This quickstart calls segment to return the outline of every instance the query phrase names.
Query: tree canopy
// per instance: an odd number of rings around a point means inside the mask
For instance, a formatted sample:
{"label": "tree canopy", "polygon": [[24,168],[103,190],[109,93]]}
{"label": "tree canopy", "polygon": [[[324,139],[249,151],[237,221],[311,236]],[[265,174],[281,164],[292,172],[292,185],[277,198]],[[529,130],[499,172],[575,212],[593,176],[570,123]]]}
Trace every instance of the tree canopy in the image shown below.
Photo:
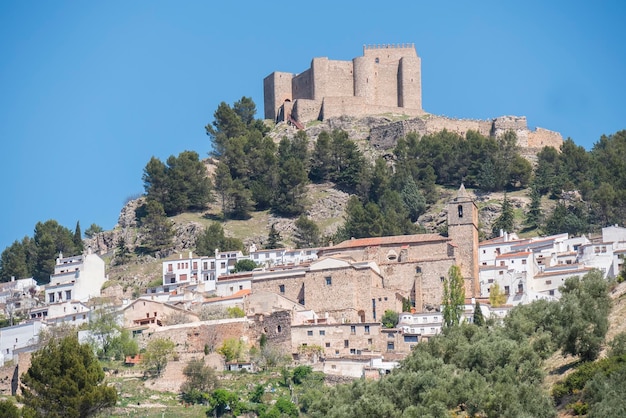
{"label": "tree canopy", "polygon": [[53,339],[44,347],[33,354],[30,368],[21,376],[21,389],[22,393],[19,398],[26,410],[38,417],[85,417],[92,416],[102,409],[115,405],[117,398],[116,388],[107,385],[104,381],[104,373],[98,361],[95,357],[89,345],[80,345],[75,334],[61,339]]}

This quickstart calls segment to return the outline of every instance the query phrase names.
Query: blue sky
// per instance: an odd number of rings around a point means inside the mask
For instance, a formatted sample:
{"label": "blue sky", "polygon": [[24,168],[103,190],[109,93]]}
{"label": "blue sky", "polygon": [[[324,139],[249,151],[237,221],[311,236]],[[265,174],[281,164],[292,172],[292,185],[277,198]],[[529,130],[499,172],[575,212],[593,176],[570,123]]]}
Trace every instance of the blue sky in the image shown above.
{"label": "blue sky", "polygon": [[300,72],[308,68],[313,57],[347,60],[362,55],[362,44],[414,43],[422,61],[423,108],[430,113],[462,118],[485,119],[503,115],[526,115],[530,126],[556,130],[589,150],[601,135],[626,129],[626,27],[624,2],[556,1],[445,1],[347,2],[329,1],[278,3],[251,1],[227,2],[192,1],[116,1],[98,2],[54,1],[28,2],[7,0],[0,3],[0,141],[1,157],[0,251],[17,239],[32,235],[35,223],[52,219],[73,230],[78,220],[83,231],[93,222],[111,230],[126,199],[143,192],[142,170],[153,155],[163,160],[190,149],[205,157],[211,148],[203,127],[213,120],[213,113],[221,101],[231,104],[243,96],[251,96],[257,105],[258,117],[263,117],[262,79],[273,71]]}

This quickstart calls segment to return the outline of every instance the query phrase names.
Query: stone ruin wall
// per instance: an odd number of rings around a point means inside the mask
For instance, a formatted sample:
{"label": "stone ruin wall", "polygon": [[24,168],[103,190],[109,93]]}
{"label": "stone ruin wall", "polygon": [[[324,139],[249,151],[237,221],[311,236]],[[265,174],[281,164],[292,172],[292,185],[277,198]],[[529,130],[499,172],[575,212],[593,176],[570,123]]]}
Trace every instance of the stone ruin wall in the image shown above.
{"label": "stone ruin wall", "polygon": [[486,137],[498,137],[508,131],[514,131],[518,139],[518,145],[524,150],[531,150],[530,154],[522,152],[522,155],[535,154],[542,147],[551,146],[559,150],[563,140],[559,133],[541,128],[537,128],[531,131],[527,125],[526,117],[508,116],[499,117],[492,120],[455,119],[439,116],[429,115],[424,117],[394,122],[372,127],[370,133],[370,142],[375,148],[386,150],[394,147],[398,139],[412,133],[416,133],[421,136],[436,133],[445,130],[464,136],[468,130],[476,131]]}

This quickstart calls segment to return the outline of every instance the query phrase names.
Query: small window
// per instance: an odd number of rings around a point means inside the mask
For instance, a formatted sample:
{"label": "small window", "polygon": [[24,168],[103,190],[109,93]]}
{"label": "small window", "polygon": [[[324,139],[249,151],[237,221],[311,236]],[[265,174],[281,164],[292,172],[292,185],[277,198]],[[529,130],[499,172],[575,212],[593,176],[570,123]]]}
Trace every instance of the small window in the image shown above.
{"label": "small window", "polygon": [[349,340],[344,340],[344,348],[349,348]]}
{"label": "small window", "polygon": [[365,334],[369,334],[370,332],[370,327],[369,325],[365,325],[364,328],[364,332]]}
{"label": "small window", "polygon": [[308,330],[307,332],[307,336],[313,336],[313,332],[312,330]]}
{"label": "small window", "polygon": [[285,285],[281,284],[280,286],[279,284],[279,292],[282,294],[286,293],[285,292]]}
{"label": "small window", "polygon": [[325,345],[326,348],[330,348],[330,344],[331,346],[330,342],[326,342]]}
{"label": "small window", "polygon": [[330,277],[326,277],[325,280],[326,285],[328,286],[332,285],[332,278]]}
{"label": "small window", "polygon": [[462,205],[458,205],[458,216],[459,218],[463,218],[463,207]]}
{"label": "small window", "polygon": [[352,355],[356,354],[356,349],[352,348],[351,350],[350,348],[350,354],[352,354]]}
{"label": "small window", "polygon": [[375,63],[378,64],[380,63],[380,61],[378,57],[375,58]]}
{"label": "small window", "polygon": [[325,336],[325,330],[320,330],[319,333],[320,336]]}
{"label": "small window", "polygon": [[356,334],[356,326],[352,325],[351,327],[350,325],[350,333],[352,334]]}
{"label": "small window", "polygon": [[388,342],[387,345],[387,350],[389,351],[393,351],[395,349],[395,345],[394,342]]}

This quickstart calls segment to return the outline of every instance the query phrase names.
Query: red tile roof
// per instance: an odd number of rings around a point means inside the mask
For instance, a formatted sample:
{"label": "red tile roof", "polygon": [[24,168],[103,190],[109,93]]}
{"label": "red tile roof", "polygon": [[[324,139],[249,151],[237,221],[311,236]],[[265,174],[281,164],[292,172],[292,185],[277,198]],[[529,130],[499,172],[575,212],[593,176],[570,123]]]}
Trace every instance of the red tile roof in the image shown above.
{"label": "red tile roof", "polygon": [[404,235],[396,236],[378,237],[355,239],[344,241],[330,248],[331,250],[334,249],[352,248],[389,245],[400,245],[417,244],[429,242],[448,241],[451,239],[437,234],[416,234],[414,235]]}

